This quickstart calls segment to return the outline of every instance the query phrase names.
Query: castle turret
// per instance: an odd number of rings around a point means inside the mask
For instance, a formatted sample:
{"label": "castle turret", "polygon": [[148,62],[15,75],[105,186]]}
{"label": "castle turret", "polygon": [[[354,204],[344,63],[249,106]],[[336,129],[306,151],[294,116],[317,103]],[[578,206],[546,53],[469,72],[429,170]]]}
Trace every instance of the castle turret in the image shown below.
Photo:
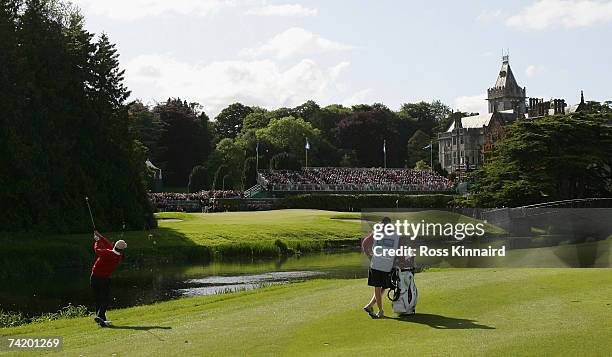
{"label": "castle turret", "polygon": [[583,90],[581,90],[581,100],[575,111],[580,112],[578,111],[583,111],[587,109],[587,106],[585,102]]}
{"label": "castle turret", "polygon": [[494,87],[487,89],[487,99],[489,103],[489,113],[512,110],[518,115],[523,115],[526,111],[526,87],[521,88],[518,84],[516,80],[509,64],[509,56],[505,54],[502,58],[502,66],[499,73]]}

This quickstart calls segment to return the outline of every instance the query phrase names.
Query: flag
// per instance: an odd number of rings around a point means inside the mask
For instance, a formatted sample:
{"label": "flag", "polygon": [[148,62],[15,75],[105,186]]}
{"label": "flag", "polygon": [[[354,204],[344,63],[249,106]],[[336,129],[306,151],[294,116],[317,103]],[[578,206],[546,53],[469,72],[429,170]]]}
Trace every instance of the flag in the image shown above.
{"label": "flag", "polygon": [[258,156],[259,152],[259,141],[257,141],[256,146],[256,153]]}
{"label": "flag", "polygon": [[306,137],[305,149],[308,150],[310,149],[310,144],[307,138]]}
{"label": "flag", "polygon": [[426,149],[430,149],[432,146],[431,142],[430,144],[426,145],[428,146],[423,147],[424,151]]}

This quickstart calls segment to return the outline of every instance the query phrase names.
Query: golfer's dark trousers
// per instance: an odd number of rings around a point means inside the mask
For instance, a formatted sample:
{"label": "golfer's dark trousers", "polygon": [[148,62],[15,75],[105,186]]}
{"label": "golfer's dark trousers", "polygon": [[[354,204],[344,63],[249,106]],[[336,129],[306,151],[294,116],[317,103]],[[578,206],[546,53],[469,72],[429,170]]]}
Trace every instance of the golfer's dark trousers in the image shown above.
{"label": "golfer's dark trousers", "polygon": [[110,277],[96,276],[92,275],[90,279],[91,287],[93,291],[94,296],[96,305],[96,316],[101,318],[106,321],[107,319],[105,313],[107,309],[108,305],[110,301]]}

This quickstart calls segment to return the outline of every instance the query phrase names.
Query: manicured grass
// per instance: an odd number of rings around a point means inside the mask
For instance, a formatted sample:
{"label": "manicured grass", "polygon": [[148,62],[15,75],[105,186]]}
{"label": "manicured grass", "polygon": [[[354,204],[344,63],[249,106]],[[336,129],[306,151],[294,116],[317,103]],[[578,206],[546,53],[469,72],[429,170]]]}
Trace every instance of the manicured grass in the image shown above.
{"label": "manicured grass", "polygon": [[193,242],[200,245],[221,245],[229,243],[249,242],[282,239],[287,241],[296,240],[340,240],[360,238],[360,223],[336,218],[359,218],[361,214],[339,213],[330,211],[308,210],[298,209],[294,210],[283,210],[248,212],[232,212],[207,214],[199,213],[157,213],[160,228],[166,228],[187,236]]}
{"label": "manicured grass", "polygon": [[361,356],[382,354],[424,356],[455,355],[608,356],[612,354],[612,269],[467,269],[418,274],[419,302],[417,315],[397,320],[386,301],[386,310],[389,318],[372,320],[360,309],[371,293],[364,280],[320,280],[225,295],[183,299],[152,305],[112,311],[108,314],[118,328],[101,330],[88,318],[55,321],[0,330],[0,335],[32,335],[63,336],[65,345],[64,355],[100,355],[161,356],[179,355],[183,356],[334,355]]}

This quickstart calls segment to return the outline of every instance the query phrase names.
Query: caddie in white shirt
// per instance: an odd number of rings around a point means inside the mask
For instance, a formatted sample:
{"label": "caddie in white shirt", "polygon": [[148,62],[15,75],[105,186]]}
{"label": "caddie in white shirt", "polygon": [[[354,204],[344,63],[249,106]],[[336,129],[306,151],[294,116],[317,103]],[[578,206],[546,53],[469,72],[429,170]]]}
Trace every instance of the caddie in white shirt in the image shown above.
{"label": "caddie in white shirt", "polygon": [[[368,285],[374,287],[374,293],[368,304],[363,309],[373,318],[379,318],[384,317],[384,313],[382,304],[382,300],[385,290],[393,287],[391,280],[391,272],[395,263],[395,256],[384,254],[385,251],[398,249],[399,243],[399,237],[397,234],[389,235],[385,235],[380,239],[375,239],[373,231],[362,241],[362,250],[370,259],[370,266],[368,274]],[[385,225],[391,223],[390,218],[386,217],[380,222]],[[378,313],[374,313],[373,306],[376,302],[378,309]]]}

